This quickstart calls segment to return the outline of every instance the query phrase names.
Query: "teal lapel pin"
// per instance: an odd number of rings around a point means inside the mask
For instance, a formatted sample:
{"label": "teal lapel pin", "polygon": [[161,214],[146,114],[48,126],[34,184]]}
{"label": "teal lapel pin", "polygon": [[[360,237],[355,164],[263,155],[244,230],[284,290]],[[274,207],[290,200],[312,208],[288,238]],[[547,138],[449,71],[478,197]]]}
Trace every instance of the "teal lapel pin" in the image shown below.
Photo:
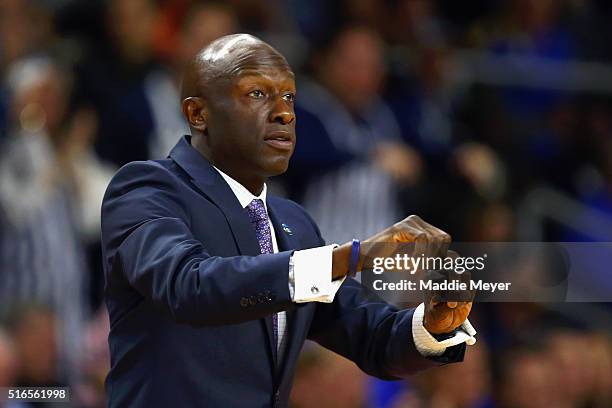
{"label": "teal lapel pin", "polygon": [[293,235],[293,233],[291,229],[287,224],[283,223],[281,225],[283,230],[289,235]]}

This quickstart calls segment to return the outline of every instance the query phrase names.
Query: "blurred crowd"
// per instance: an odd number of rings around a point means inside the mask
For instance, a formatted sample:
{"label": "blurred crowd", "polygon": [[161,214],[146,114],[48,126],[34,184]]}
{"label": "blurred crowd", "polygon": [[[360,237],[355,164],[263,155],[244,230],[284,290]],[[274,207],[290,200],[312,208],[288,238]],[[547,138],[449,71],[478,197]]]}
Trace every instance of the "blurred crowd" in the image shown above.
{"label": "blurred crowd", "polygon": [[[103,380],[109,365],[106,337],[109,323],[103,303],[103,281],[100,256],[100,205],[105,188],[116,169],[130,161],[163,158],[188,129],[180,111],[181,71],[199,49],[219,36],[237,32],[251,32],[272,44],[285,55],[297,74],[297,147],[288,173],[269,182],[274,192],[304,204],[330,243],[364,238],[413,212],[450,233],[456,241],[612,241],[612,77],[612,4],[605,0],[369,0],[224,0],[0,0],[0,353],[0,386],[70,385],[75,406],[104,406]],[[430,371],[408,381],[385,382],[366,377],[351,363],[312,344],[305,346],[292,397],[294,407],[420,407],[461,408],[494,407],[612,407],[612,313],[608,304],[485,304],[476,305],[470,318],[479,332],[478,344],[468,350],[465,363]]]}

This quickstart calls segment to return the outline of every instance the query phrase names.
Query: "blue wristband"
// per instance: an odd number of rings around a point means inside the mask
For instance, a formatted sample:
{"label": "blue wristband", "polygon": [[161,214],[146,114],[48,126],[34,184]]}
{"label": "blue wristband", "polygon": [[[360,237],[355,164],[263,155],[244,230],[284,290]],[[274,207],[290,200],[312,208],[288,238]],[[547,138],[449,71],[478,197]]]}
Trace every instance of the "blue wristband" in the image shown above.
{"label": "blue wristband", "polygon": [[352,242],[351,253],[349,263],[349,267],[348,276],[355,277],[357,272],[357,267],[359,259],[360,249],[360,241],[357,239],[353,239]]}

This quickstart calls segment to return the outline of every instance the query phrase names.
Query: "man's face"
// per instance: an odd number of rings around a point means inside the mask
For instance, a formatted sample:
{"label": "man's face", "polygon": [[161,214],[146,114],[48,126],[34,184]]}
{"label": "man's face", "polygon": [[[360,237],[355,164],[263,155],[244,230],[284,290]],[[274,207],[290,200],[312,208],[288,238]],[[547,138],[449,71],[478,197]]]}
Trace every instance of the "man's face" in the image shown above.
{"label": "man's face", "polygon": [[364,29],[350,29],[341,35],[331,53],[327,58],[327,62],[324,66],[327,71],[328,83],[339,98],[351,110],[359,111],[365,106],[369,105],[379,92],[384,76],[384,69],[381,45],[374,33]]}
{"label": "man's face", "polygon": [[289,160],[294,150],[296,140],[295,126],[294,100],[296,91],[293,73],[286,68],[267,65],[262,67],[254,67],[242,70],[234,76],[215,82],[207,99],[208,114],[207,125],[207,141],[214,163],[222,164],[227,168],[245,175],[255,175],[261,177],[268,177],[281,174],[287,170]]}

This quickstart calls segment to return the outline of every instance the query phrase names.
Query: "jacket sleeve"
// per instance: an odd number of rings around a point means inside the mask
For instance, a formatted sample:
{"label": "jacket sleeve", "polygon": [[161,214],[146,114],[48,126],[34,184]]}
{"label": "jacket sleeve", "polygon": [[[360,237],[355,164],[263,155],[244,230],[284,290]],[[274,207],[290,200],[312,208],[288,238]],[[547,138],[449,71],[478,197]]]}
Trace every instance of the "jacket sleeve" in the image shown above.
{"label": "jacket sleeve", "polygon": [[218,257],[210,255],[200,242],[191,234],[189,217],[178,199],[177,182],[169,172],[156,162],[136,162],[123,167],[113,179],[105,195],[102,207],[102,240],[107,290],[117,285],[127,286],[136,298],[144,298],[168,310],[176,321],[199,326],[232,324],[260,318],[290,307],[291,303],[288,285],[288,268],[291,252],[253,256]]}
{"label": "jacket sleeve", "polygon": [[[400,310],[385,301],[353,278],[347,278],[338,291],[333,302],[328,304],[318,303],[312,323],[308,334],[308,338],[337,353],[353,361],[367,374],[386,380],[392,380],[404,378],[424,369],[463,360],[466,347],[465,343],[448,348],[441,356],[427,357],[420,354],[415,346],[412,331],[413,308]],[[312,219],[322,246],[324,242]]]}

